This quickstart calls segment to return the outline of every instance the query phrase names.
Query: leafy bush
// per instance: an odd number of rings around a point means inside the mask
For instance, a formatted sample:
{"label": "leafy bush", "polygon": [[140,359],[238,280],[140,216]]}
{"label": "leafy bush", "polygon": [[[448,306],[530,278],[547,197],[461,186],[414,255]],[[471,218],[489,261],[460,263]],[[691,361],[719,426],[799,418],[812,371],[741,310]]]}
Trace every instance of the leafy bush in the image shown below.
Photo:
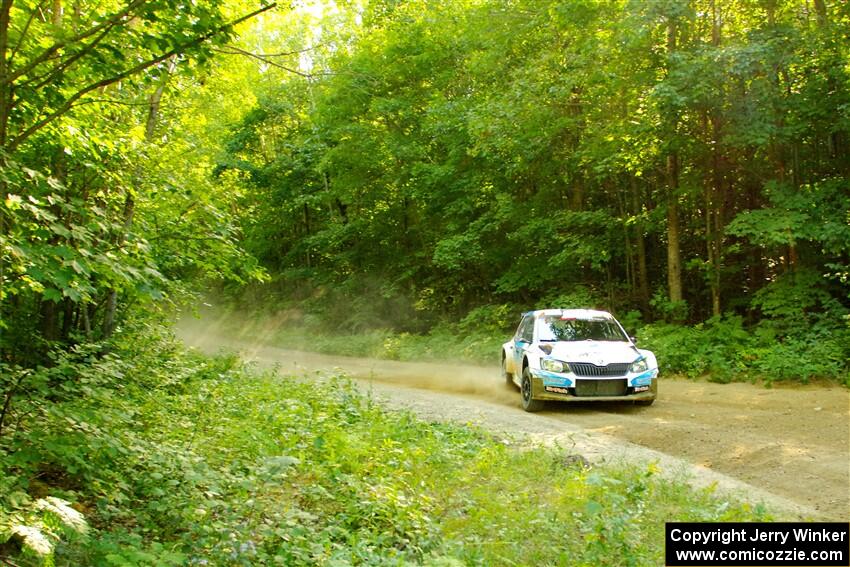
{"label": "leafy bush", "polygon": [[736,316],[711,319],[695,326],[684,326],[660,323],[645,326],[638,332],[641,346],[654,351],[664,372],[682,373],[690,377],[706,375],[715,381],[729,381],[736,378],[761,379],[769,383],[776,380],[797,380],[805,382],[814,377],[829,378],[844,382],[848,375],[850,356],[850,332],[838,322],[819,320],[807,328],[794,327],[793,332],[787,332],[788,326],[783,321],[765,320],[752,331],[745,329],[741,318]]}
{"label": "leafy bush", "polygon": [[678,372],[694,377],[710,373],[712,378],[719,381],[727,381],[737,372],[743,369],[740,358],[740,349],[750,337],[744,329],[741,318],[735,315],[723,318],[713,318],[703,323],[690,327],[663,323],[647,325],[640,330],[639,337],[640,345],[654,351],[659,361],[659,366],[666,372]]}
{"label": "leafy bush", "polygon": [[457,324],[457,328],[460,332],[478,334],[508,334],[517,327],[520,317],[521,310],[518,306],[511,304],[497,304],[495,305],[487,305],[476,308],[471,311]]}
{"label": "leafy bush", "polygon": [[649,303],[660,318],[666,321],[682,321],[686,319],[689,309],[686,301],[682,300],[678,301],[671,301],[665,288],[658,288]]}

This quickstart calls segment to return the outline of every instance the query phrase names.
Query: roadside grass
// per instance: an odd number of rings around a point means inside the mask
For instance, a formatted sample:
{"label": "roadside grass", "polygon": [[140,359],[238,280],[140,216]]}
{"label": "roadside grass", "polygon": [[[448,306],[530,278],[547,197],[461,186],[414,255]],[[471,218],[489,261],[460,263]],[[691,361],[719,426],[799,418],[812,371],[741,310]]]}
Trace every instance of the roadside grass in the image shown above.
{"label": "roadside grass", "polygon": [[[205,357],[184,351],[167,339],[128,337],[110,354],[100,357],[85,349],[60,355],[48,374],[61,393],[57,399],[19,401],[17,426],[0,439],[0,554],[19,565],[566,565],[653,565],[662,563],[664,522],[674,520],[770,520],[769,513],[660,476],[655,466],[602,466],[586,469],[561,450],[522,446],[472,427],[420,421],[408,412],[388,412],[342,377],[311,381],[243,367],[234,357]],[[48,497],[59,498],[85,517],[89,529],[69,529],[68,518],[43,504]]]}
{"label": "roadside grass", "polygon": [[303,345],[303,333],[289,329],[279,329],[274,336],[275,344],[293,348],[343,356],[363,357],[404,361],[459,361],[476,364],[491,365],[497,364],[500,345],[505,342],[506,338],[483,333],[457,334],[439,328],[426,335],[406,333],[399,333],[389,330],[376,330],[346,335],[312,334],[308,343]]}

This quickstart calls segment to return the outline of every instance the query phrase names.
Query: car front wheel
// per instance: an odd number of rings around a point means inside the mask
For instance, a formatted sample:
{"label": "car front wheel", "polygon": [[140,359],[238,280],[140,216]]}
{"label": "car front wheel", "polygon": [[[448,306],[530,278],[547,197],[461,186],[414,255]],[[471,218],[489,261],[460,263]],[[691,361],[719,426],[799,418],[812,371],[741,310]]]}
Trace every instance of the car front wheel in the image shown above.
{"label": "car front wheel", "polygon": [[528,412],[534,412],[542,410],[545,402],[533,399],[531,373],[527,366],[523,369],[521,387],[521,400],[523,409]]}

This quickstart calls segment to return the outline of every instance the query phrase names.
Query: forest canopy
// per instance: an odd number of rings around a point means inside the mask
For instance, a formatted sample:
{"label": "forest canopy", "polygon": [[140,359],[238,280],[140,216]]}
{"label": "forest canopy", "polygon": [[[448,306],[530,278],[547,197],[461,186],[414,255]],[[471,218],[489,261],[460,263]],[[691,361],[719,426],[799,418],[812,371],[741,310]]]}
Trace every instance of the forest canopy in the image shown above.
{"label": "forest canopy", "polygon": [[700,321],[727,313],[741,315],[751,324],[765,317],[787,317],[801,322],[818,313],[840,322],[847,312],[850,247],[850,83],[850,7],[840,2],[790,0],[602,1],[447,1],[340,3],[305,47],[310,56],[298,59],[305,77],[293,73],[279,85],[256,90],[257,102],[232,132],[216,174],[232,173],[247,187],[246,246],[271,272],[284,294],[330,305],[357,305],[364,325],[386,323],[400,308],[412,330],[484,305],[572,301],[586,293],[597,303],[620,312],[638,310],[645,320]]}

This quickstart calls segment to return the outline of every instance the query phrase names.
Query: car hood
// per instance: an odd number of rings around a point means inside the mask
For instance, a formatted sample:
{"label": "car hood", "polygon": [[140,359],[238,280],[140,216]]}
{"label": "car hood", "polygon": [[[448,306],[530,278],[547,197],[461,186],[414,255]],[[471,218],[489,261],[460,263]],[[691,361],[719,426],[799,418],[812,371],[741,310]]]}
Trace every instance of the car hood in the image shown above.
{"label": "car hood", "polygon": [[629,343],[609,341],[575,341],[571,342],[542,343],[553,345],[551,357],[567,362],[585,362],[594,364],[598,366],[603,366],[613,363],[631,363],[641,356]]}

